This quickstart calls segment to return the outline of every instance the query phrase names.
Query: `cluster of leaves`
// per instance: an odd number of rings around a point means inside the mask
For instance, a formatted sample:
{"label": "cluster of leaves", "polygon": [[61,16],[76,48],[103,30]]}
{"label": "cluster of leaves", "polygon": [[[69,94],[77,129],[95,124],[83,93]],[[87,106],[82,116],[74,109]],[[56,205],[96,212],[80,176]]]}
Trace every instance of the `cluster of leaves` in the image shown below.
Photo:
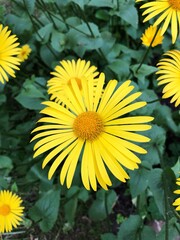
{"label": "cluster of leaves", "polygon": [[[169,225],[169,236],[174,240],[180,233],[177,218],[172,205],[174,199],[175,181],[180,167],[178,157],[180,153],[178,147],[178,142],[180,134],[179,113],[166,101],[161,101],[161,90],[157,85],[155,73],[157,62],[165,51],[171,49],[171,38],[167,36],[162,45],[150,49],[148,57],[144,59],[143,64],[139,67],[147,48],[141,45],[140,37],[147,25],[142,24],[138,10],[133,0],[39,0],[14,0],[5,2],[0,8],[0,19],[4,25],[8,25],[18,37],[21,44],[29,44],[32,49],[29,59],[21,65],[21,70],[17,74],[17,78],[4,85],[0,85],[0,188],[10,188],[14,191],[18,191],[22,197],[26,208],[25,219],[22,228],[27,234],[36,234],[36,228],[47,233],[60,224],[61,234],[68,234],[76,223],[79,213],[94,222],[101,222],[108,219],[110,227],[108,232],[97,232],[97,239],[108,240],[120,240],[127,239],[131,240],[142,239],[150,240],[155,239],[159,240],[164,239],[167,221]],[[71,190],[60,186],[56,178],[50,181],[47,178],[47,169],[41,170],[42,156],[36,160],[32,159],[33,151],[33,144],[30,144],[30,133],[39,117],[39,112],[42,108],[41,102],[48,99],[46,83],[50,77],[50,73],[61,59],[79,59],[89,60],[101,71],[105,72],[107,81],[111,79],[116,79],[120,82],[130,78],[137,89],[143,92],[141,99],[148,102],[147,107],[132,114],[154,116],[153,128],[146,134],[152,139],[150,143],[143,145],[149,153],[141,157],[142,163],[139,169],[130,173],[130,180],[127,184],[125,193],[119,191],[121,183],[113,178],[113,187],[107,192],[100,189],[95,193],[86,191],[81,184],[78,171]],[[133,207],[132,213],[124,207],[129,214],[124,214],[120,210],[114,211],[118,201],[123,198],[122,193],[127,195]],[[155,222],[162,223],[161,229],[152,227]],[[115,224],[117,228],[114,235],[111,226]]]}

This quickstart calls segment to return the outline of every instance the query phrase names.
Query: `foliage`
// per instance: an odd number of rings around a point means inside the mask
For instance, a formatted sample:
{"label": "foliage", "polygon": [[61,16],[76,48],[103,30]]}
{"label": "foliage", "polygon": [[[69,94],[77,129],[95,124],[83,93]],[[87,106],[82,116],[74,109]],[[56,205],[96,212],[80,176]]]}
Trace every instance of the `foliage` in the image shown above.
{"label": "foliage", "polygon": [[[176,239],[180,234],[180,229],[178,225],[178,215],[172,206],[174,200],[175,180],[180,170],[179,154],[180,118],[178,110],[167,100],[161,100],[161,87],[157,87],[156,74],[156,65],[164,52],[168,49],[180,47],[178,42],[171,47],[171,36],[167,35],[163,44],[149,50],[148,55],[144,58],[148,49],[141,44],[140,38],[148,24],[142,23],[140,12],[134,0],[103,0],[99,1],[91,0],[15,0],[11,1],[1,1],[0,12],[0,19],[4,25],[8,25],[12,32],[17,35],[21,45],[29,44],[32,50],[28,60],[21,64],[21,69],[16,75],[16,79],[12,79],[4,85],[0,84],[0,189],[15,189],[23,198],[26,211],[20,234],[15,235],[19,239],[29,239],[30,235],[39,239],[81,239],[122,240],[151,239],[164,240],[168,229],[169,239]],[[120,189],[123,184],[113,178],[112,190],[106,191],[99,189],[96,193],[83,189],[78,173],[72,186],[69,190],[59,185],[59,177],[54,177],[50,182],[47,178],[47,169],[41,170],[42,156],[33,160],[33,145],[30,141],[31,137],[30,133],[39,117],[39,112],[42,108],[41,102],[49,98],[46,85],[52,71],[59,61],[65,59],[77,59],[80,58],[88,60],[106,74],[106,79],[116,79],[120,82],[130,78],[137,89],[143,92],[141,99],[148,102],[146,109],[138,110],[133,114],[154,116],[153,127],[147,134],[152,140],[144,146],[148,153],[140,157],[142,162],[138,170],[129,173],[130,179],[123,193]],[[83,217],[89,222],[84,227],[85,233],[89,225],[88,236],[73,232],[81,221],[83,226]],[[122,214],[122,221],[118,222],[115,219],[118,214]],[[125,201],[119,207],[118,202],[125,197]],[[107,226],[108,222],[108,229],[100,226]],[[94,231],[92,226],[97,226]]]}

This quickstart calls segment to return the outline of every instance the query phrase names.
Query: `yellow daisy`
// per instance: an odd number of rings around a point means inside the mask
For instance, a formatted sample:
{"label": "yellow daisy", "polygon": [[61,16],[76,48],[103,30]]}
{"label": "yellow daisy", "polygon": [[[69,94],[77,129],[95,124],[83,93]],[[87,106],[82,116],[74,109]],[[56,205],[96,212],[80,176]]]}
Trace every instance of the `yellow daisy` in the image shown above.
{"label": "yellow daisy", "polygon": [[[163,36],[161,36],[161,29],[158,30],[157,34],[156,33],[157,29],[157,27],[149,26],[142,35],[141,39],[143,44],[148,47],[151,45],[153,47],[158,46],[156,45],[162,44],[163,38]],[[154,37],[154,35],[156,37],[155,38]],[[156,36],[155,35],[155,34],[157,35]],[[154,41],[153,39],[153,37],[154,39]],[[152,43],[152,39],[153,41]]]}
{"label": "yellow daisy", "polygon": [[25,45],[23,45],[20,50],[20,53],[18,55],[18,59],[19,57],[21,61],[24,62],[27,58],[28,60],[29,55],[31,52],[32,51],[29,45],[27,44]]}
{"label": "yellow daisy", "polygon": [[172,97],[171,102],[170,100],[171,103],[175,102],[175,107],[177,107],[180,103],[180,51],[178,50],[171,50],[167,52],[164,55],[168,56],[167,57],[160,60],[161,61],[157,64],[159,71],[158,69],[157,74],[161,74],[161,75],[157,80],[159,81],[158,85],[166,84],[166,85],[163,89],[163,98],[167,98]]}
{"label": "yellow daisy", "polygon": [[[175,42],[177,38],[180,24],[180,1],[178,0],[157,0],[155,1],[151,1],[143,4],[140,8],[144,9],[145,7],[146,9],[142,15],[147,15],[144,20],[143,22],[145,22],[155,17],[157,17],[156,21],[154,22],[153,26],[157,26],[163,22],[164,21],[161,32],[161,35],[163,35],[166,31],[170,23],[171,23],[171,29],[172,39],[172,43],[176,43]],[[136,0],[136,2],[140,2],[138,1]]]}
{"label": "yellow daisy", "polygon": [[20,223],[22,220],[23,211],[24,207],[21,206],[22,201],[20,197],[19,197],[15,194],[7,190],[1,190],[0,193],[0,233],[11,232],[12,230],[12,228],[17,228],[17,227]]}
{"label": "yellow daisy", "polygon": [[20,48],[16,47],[20,44],[17,42],[17,38],[16,35],[10,35],[11,33],[10,29],[8,32],[8,27],[3,28],[3,26],[4,25],[0,24],[0,82],[4,83],[4,82],[9,80],[8,78],[8,74],[13,77],[15,77],[15,73],[14,69],[19,71],[19,67],[16,65],[20,65],[20,59],[16,56],[19,54],[20,50]]}
{"label": "yellow daisy", "polygon": [[71,61],[69,60],[65,61],[67,60],[60,61],[60,65],[55,66],[55,72],[51,72],[51,73],[54,77],[51,78],[48,82],[47,86],[49,87],[48,92],[49,94],[53,94],[51,96],[51,100],[56,99],[57,103],[62,101],[61,96],[64,95],[64,91],[65,87],[70,85],[72,81],[76,81],[81,89],[81,80],[83,79],[87,79],[92,77],[94,78],[99,74],[96,70],[98,69],[94,66],[90,66],[90,61],[86,62],[85,60],[78,59],[77,61],[73,60]]}
{"label": "yellow daisy", "polygon": [[46,152],[48,153],[43,162],[42,167],[43,169],[48,163],[52,164],[49,170],[48,179],[51,179],[56,170],[61,166],[60,175],[60,183],[64,184],[66,178],[67,188],[70,188],[78,161],[81,163],[81,176],[84,186],[88,191],[91,186],[93,190],[97,191],[97,181],[106,191],[112,183],[107,172],[107,168],[111,171],[114,176],[124,183],[129,177],[124,168],[133,170],[138,168],[138,164],[142,161],[133,153],[138,153],[145,154],[146,150],[134,143],[148,142],[150,138],[133,132],[150,130],[151,126],[144,123],[151,122],[154,118],[147,116],[133,116],[129,117],[124,115],[137,109],[144,107],[147,103],[142,101],[133,103],[141,94],[140,92],[130,94],[134,88],[130,85],[131,81],[127,80],[119,88],[117,80],[110,80],[103,92],[103,87],[105,80],[105,75],[101,73],[95,86],[92,79],[80,82],[81,91],[77,81],[73,81],[66,87],[65,92],[66,97],[62,98],[67,108],[57,103],[49,101],[42,103],[47,106],[40,113],[47,115],[38,121],[40,123],[45,123],[45,125],[36,127],[32,132],[37,134],[33,137],[32,141],[40,138],[33,148],[35,152],[34,157]]}
{"label": "yellow daisy", "polygon": [[[176,206],[176,210],[179,211],[180,211],[180,197],[179,198],[178,198],[173,202],[173,206]],[[179,187],[180,185],[180,178],[177,178],[177,181],[176,183]],[[180,189],[173,192],[176,194],[179,194],[179,197],[180,195],[180,190]]]}

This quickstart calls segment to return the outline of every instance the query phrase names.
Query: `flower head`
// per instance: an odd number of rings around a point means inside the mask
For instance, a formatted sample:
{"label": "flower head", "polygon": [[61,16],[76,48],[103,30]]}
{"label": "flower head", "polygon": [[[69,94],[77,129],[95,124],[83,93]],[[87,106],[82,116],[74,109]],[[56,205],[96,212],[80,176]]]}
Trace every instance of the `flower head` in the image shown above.
{"label": "flower head", "polygon": [[[176,210],[179,211],[180,211],[180,198],[179,196],[179,198],[178,198],[173,202],[173,206],[176,206]],[[177,178],[176,184],[179,186],[180,186],[180,178]],[[179,195],[180,196],[180,188],[179,190],[174,191],[174,193]]]}
{"label": "flower head", "polygon": [[82,79],[87,80],[90,78],[95,78],[99,73],[95,70],[98,69],[94,66],[90,66],[90,61],[86,62],[85,60],[78,59],[77,61],[73,60],[71,61],[69,60],[65,61],[67,60],[60,61],[60,65],[55,66],[55,72],[51,72],[51,74],[55,76],[49,80],[47,86],[49,87],[48,92],[49,94],[53,94],[51,96],[51,100],[56,99],[57,102],[62,102],[62,95],[64,95],[64,89],[71,84],[72,81],[76,81],[81,90],[81,83]]}
{"label": "flower head", "polygon": [[159,70],[156,73],[162,75],[156,79],[159,81],[158,85],[166,84],[165,85],[165,87],[163,89],[163,98],[167,98],[172,97],[171,102],[170,100],[171,103],[175,102],[175,107],[177,107],[180,103],[180,51],[178,50],[171,50],[167,52],[164,55],[168,56],[162,59],[161,59],[157,65]]}
{"label": "flower head", "polygon": [[8,74],[13,77],[15,77],[15,74],[14,69],[17,70],[19,70],[18,65],[20,65],[20,59],[16,56],[19,54],[20,50],[20,48],[16,47],[20,44],[17,42],[17,38],[16,35],[10,35],[11,33],[10,29],[8,32],[8,27],[3,28],[3,26],[4,25],[0,24],[0,82],[4,83],[4,82],[9,80],[8,78]]}
{"label": "flower head", "polygon": [[39,120],[40,123],[45,123],[45,125],[36,127],[32,132],[36,134],[31,141],[41,138],[34,146],[34,158],[47,151],[48,153],[43,162],[42,167],[44,168],[48,163],[52,164],[49,170],[48,177],[50,180],[58,167],[62,167],[60,171],[60,181],[62,185],[66,179],[68,189],[71,185],[76,167],[79,161],[81,165],[81,175],[82,181],[86,189],[90,189],[97,190],[97,181],[101,187],[107,190],[112,184],[106,168],[108,168],[116,178],[124,183],[129,177],[123,167],[133,170],[138,168],[138,164],[142,161],[134,154],[137,153],[145,154],[146,150],[134,143],[148,142],[150,139],[133,131],[146,131],[152,127],[146,123],[154,119],[148,116],[133,116],[129,117],[124,115],[138,109],[144,107],[147,103],[142,101],[131,103],[141,95],[141,92],[131,93],[134,87],[130,85],[131,81],[129,79],[120,86],[116,80],[109,81],[103,92],[103,86],[106,78],[102,72],[98,79],[96,87],[94,84],[94,79],[80,82],[80,89],[78,82],[72,80],[65,90],[65,95],[63,101],[67,107],[54,102],[49,101],[42,103],[47,106],[40,113],[47,115]]}
{"label": "flower head", "polygon": [[29,45],[27,44],[25,45],[23,45],[20,50],[20,53],[18,54],[18,58],[20,58],[23,63],[27,58],[28,60],[28,57],[32,50],[31,49]]}
{"label": "flower head", "polygon": [[[147,1],[149,2],[143,4],[140,8],[145,9],[147,9],[143,12],[142,16],[147,15],[144,20],[143,22],[145,22],[155,17],[157,17],[156,21],[154,22],[153,26],[157,26],[163,22],[164,21],[161,32],[161,35],[163,35],[166,31],[170,23],[171,23],[171,29],[172,39],[172,43],[176,43],[175,42],[177,38],[179,29],[180,21],[180,1],[178,0],[157,0],[155,1]],[[136,2],[140,2],[138,1],[136,0]]]}
{"label": "flower head", "polygon": [[[159,29],[157,33],[155,32],[157,31],[157,27],[150,26],[144,31],[146,32],[142,35],[141,39],[143,44],[148,47],[151,45],[153,47],[158,46],[156,45],[162,44],[163,38],[163,36],[161,34],[161,29]],[[154,35],[156,34],[156,36]],[[154,38],[154,40],[152,39]],[[153,43],[152,41],[153,40]]]}
{"label": "flower head", "polygon": [[22,220],[23,211],[24,207],[21,206],[22,201],[20,197],[19,197],[15,194],[7,190],[1,190],[0,193],[0,233],[11,232],[13,227],[15,228],[19,225]]}

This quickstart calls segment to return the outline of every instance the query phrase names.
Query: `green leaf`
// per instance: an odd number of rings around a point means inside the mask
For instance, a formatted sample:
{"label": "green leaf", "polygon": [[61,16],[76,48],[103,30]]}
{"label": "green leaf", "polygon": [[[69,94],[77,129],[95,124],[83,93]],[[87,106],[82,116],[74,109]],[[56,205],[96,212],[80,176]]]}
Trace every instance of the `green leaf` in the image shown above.
{"label": "green leaf", "polygon": [[162,171],[163,173],[162,169],[158,169],[152,169],[150,173],[148,178],[149,184],[150,189],[154,197],[155,201],[156,204],[158,208],[160,213],[164,216],[165,215],[164,210],[165,212],[164,199],[164,191],[163,186]]}
{"label": "green leaf", "polygon": [[155,239],[154,240],[156,239],[156,233],[153,229],[153,228],[148,226],[144,226],[141,233],[141,239],[151,240]]}
{"label": "green leaf", "polygon": [[148,184],[148,177],[150,173],[150,170],[148,170],[144,168],[140,167],[142,168],[138,169],[137,170],[130,173],[130,181],[129,179],[130,186],[130,190],[132,197],[133,198],[134,198],[143,192],[147,188]]}
{"label": "green leaf", "polygon": [[136,8],[135,9],[134,4],[126,3],[124,3],[120,5],[120,8],[118,12],[116,12],[116,15],[123,19],[123,20],[131,25],[136,29],[137,29],[138,25],[138,14]]}
{"label": "green leaf", "polygon": [[34,12],[35,4],[35,0],[23,0],[23,2],[25,5],[29,13],[32,14]]}
{"label": "green leaf", "polygon": [[53,29],[53,25],[52,23],[48,23],[48,24],[38,30],[38,32],[36,36],[37,41],[38,41],[42,43],[47,43],[49,41],[50,35],[51,34]]}
{"label": "green leaf", "polygon": [[144,64],[143,63],[137,72],[137,70],[139,66],[139,64],[134,64],[136,65],[131,65],[131,70],[132,70],[135,77],[138,77],[136,78],[140,80],[138,81],[143,81],[141,82],[145,81],[145,77],[148,76],[153,73],[157,71],[157,68],[155,67]]}
{"label": "green leaf", "polygon": [[117,238],[114,234],[110,233],[106,233],[101,235],[101,240],[117,240]]}
{"label": "green leaf", "polygon": [[115,192],[116,191],[110,190],[107,192],[101,189],[96,194],[96,198],[90,207],[88,213],[89,217],[94,221],[99,221],[104,220],[107,216],[107,214],[110,214],[115,203],[117,199],[117,196]]}
{"label": "green leaf", "polygon": [[153,115],[156,116],[156,123],[162,127],[167,128],[165,129],[169,129],[175,132],[179,131],[178,130],[178,127],[175,122],[172,115],[172,110],[167,106],[163,105],[159,103],[154,110]]}
{"label": "green leaf", "polygon": [[125,220],[121,225],[118,232],[118,238],[116,239],[121,240],[127,240],[125,239],[132,240],[137,240],[138,238],[138,232],[141,226],[142,222],[142,220],[140,216],[138,215],[130,215],[130,217]]}
{"label": "green leaf", "polygon": [[111,1],[107,0],[99,0],[101,1],[94,0],[90,0],[88,4],[88,6],[103,7],[108,7],[113,8],[114,6]]}
{"label": "green leaf", "polygon": [[5,101],[6,103],[6,96],[4,94],[0,93],[0,105],[2,105]]}
{"label": "green leaf", "polygon": [[51,40],[51,44],[54,49],[58,52],[62,52],[64,50],[65,40],[65,35],[62,33],[55,30],[52,31]]}
{"label": "green leaf", "polygon": [[15,97],[16,101],[17,101],[24,107],[28,109],[35,110],[40,110],[44,107],[41,104],[42,101],[46,99],[46,97],[43,93],[42,88],[38,86],[37,85],[34,81],[33,79],[27,79],[24,83],[20,93]]}
{"label": "green leaf", "polygon": [[4,155],[0,155],[0,172],[2,176],[4,176],[8,175],[8,174],[11,170],[13,167],[12,161],[9,157]]}
{"label": "green leaf", "polygon": [[60,204],[60,190],[54,190],[52,189],[47,192],[43,193],[43,195],[35,204],[29,211],[29,214],[33,221],[38,222],[38,224],[40,228],[43,232],[47,232],[51,230],[53,227],[57,219],[58,215],[59,208]]}
{"label": "green leaf", "polygon": [[74,195],[68,200],[64,206],[64,212],[66,221],[67,221],[72,225],[73,225],[76,213],[78,201],[78,194],[76,194],[79,190],[78,188],[76,191],[75,189]]}
{"label": "green leaf", "polygon": [[161,153],[163,153],[164,149],[164,146],[166,138],[166,134],[165,130],[161,127],[153,124],[150,125],[152,125],[152,129],[146,132],[146,136],[150,138],[151,139],[149,143],[145,143],[143,144],[143,148],[147,150],[147,154],[143,155],[141,155],[141,159],[144,161],[151,163],[151,165],[158,164],[160,163],[160,157],[158,151]]}
{"label": "green leaf", "polygon": [[115,60],[114,59],[113,63],[109,64],[108,67],[114,72],[119,75],[121,76],[119,77],[127,76],[129,72],[129,63],[126,61],[119,59]]}

